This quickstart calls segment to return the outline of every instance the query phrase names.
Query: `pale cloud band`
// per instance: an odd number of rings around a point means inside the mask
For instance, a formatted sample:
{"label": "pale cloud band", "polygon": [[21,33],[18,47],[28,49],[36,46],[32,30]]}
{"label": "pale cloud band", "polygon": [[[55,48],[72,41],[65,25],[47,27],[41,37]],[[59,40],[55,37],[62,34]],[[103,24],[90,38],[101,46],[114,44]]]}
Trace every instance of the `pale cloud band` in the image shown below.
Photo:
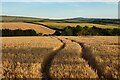
{"label": "pale cloud band", "polygon": [[119,0],[2,0],[2,2],[119,2]]}

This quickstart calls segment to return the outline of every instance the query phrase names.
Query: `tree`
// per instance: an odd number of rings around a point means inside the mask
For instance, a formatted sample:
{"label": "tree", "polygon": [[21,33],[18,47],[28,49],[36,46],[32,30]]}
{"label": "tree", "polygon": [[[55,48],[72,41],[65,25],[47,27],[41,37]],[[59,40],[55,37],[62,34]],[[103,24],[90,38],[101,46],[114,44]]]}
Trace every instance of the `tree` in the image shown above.
{"label": "tree", "polygon": [[60,36],[61,35],[60,31],[56,30],[54,34],[52,35]]}
{"label": "tree", "polygon": [[69,26],[65,28],[62,34],[62,35],[69,36],[73,36],[73,32],[71,27]]}

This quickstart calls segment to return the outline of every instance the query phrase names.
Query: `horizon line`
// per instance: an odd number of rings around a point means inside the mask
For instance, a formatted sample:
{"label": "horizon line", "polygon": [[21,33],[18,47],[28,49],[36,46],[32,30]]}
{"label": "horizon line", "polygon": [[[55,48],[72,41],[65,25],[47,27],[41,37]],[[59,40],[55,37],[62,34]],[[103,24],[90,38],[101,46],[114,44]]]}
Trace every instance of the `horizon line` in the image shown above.
{"label": "horizon line", "polygon": [[3,16],[16,17],[22,17],[33,18],[37,18],[50,19],[56,19],[54,20],[59,19],[66,19],[79,18],[83,18],[96,19],[119,19],[119,17],[115,18],[117,17],[114,18],[110,17],[112,18],[108,17],[87,17],[79,16],[73,17],[61,18],[55,18],[43,17],[31,16],[18,15],[0,15],[2,17]]}

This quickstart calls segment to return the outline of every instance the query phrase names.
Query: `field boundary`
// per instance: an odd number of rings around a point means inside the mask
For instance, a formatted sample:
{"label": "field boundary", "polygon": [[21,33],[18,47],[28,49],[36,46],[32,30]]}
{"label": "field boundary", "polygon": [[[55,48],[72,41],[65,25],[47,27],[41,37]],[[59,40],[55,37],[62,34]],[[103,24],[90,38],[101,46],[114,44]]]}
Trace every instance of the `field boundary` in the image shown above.
{"label": "field boundary", "polygon": [[28,23],[32,24],[39,25],[46,27],[53,30],[58,30],[62,31],[62,29],[57,28],[53,28],[41,23],[31,22],[25,22],[23,23]]}

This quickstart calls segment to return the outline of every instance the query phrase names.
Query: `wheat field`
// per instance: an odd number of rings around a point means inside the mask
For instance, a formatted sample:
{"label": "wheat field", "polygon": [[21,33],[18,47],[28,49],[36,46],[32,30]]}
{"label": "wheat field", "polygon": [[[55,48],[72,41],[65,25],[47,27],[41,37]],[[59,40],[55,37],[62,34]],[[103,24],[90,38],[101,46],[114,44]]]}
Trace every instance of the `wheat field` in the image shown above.
{"label": "wheat field", "polygon": [[25,30],[30,29],[34,30],[38,33],[48,34],[52,34],[56,31],[51,29],[50,29],[41,25],[37,25],[28,23],[18,22],[6,22],[4,23],[0,23],[0,27],[1,25],[0,29],[8,29],[13,30],[18,29]]}
{"label": "wheat field", "polygon": [[74,42],[68,41],[70,40],[65,40],[63,39],[66,44],[65,48],[63,49],[58,53],[57,54],[53,60],[52,65],[50,69],[50,74],[52,78],[57,78],[55,77],[60,78],[75,78],[79,79],[84,78],[98,78],[98,76],[92,69],[88,64],[82,57],[82,48],[79,46],[80,45]]}
{"label": "wheat field", "polygon": [[119,71],[119,55],[120,55],[119,53],[120,47],[118,43],[119,43],[119,37],[111,36],[107,37],[109,36],[105,37],[107,36],[102,37],[104,36],[94,37],[95,36],[89,38],[91,39],[86,38],[88,37],[82,39],[81,37],[76,38],[76,39],[72,37],[70,39],[76,42],[81,43],[81,42],[85,44],[80,45],[83,46],[84,50],[85,50],[84,57],[85,58],[89,61],[91,62],[89,62],[90,64],[94,63],[93,67],[94,66],[96,66],[97,71],[98,69],[98,74],[100,75],[104,75],[100,77],[109,78],[120,78],[120,75],[118,69]]}
{"label": "wheat field", "polygon": [[40,24],[38,23],[42,24],[55,28],[63,28],[67,26],[76,27],[78,25],[82,27],[86,26],[91,27],[95,26],[99,28],[118,28],[118,25],[104,25],[100,24],[88,23],[64,23],[50,22],[36,22],[36,23]]}
{"label": "wheat field", "polygon": [[49,54],[53,51],[60,47],[61,45],[60,41],[56,40],[55,41],[54,39],[54,43],[48,43],[53,41],[50,37],[26,37],[28,38],[24,37],[15,37],[11,38],[9,37],[7,38],[2,38],[3,43],[2,45],[3,59],[2,57],[3,63],[2,61],[3,67],[3,78],[16,78],[14,77],[21,78],[42,78],[41,66],[44,59]]}
{"label": "wheat field", "polygon": [[0,37],[2,41],[2,78],[7,78],[5,79],[12,78],[12,79],[19,78],[24,78],[28,79],[32,78],[39,79],[45,79],[43,78],[50,79],[73,79],[71,78],[80,79],[99,79],[103,78],[108,79],[118,79],[120,78],[119,69],[119,53],[120,47],[118,41],[118,36],[79,36],[77,37],[73,36],[67,37],[69,36],[62,36],[56,37],[58,36],[52,36],[46,37],[40,36],[42,37]]}

